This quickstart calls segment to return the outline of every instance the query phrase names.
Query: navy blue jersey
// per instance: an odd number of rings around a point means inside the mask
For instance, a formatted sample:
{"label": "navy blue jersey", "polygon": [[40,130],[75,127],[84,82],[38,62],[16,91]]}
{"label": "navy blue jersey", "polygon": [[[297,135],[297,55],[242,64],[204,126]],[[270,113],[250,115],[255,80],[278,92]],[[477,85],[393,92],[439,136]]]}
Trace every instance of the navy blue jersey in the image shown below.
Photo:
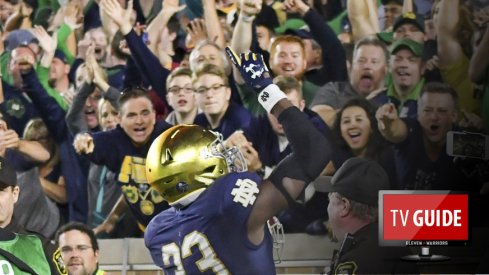
{"label": "navy blue jersey", "polygon": [[257,246],[248,241],[247,232],[247,221],[252,209],[254,200],[258,194],[261,180],[255,173],[244,172],[229,174],[217,180],[192,203],[188,206],[179,210],[173,208],[166,210],[155,217],[148,226],[145,233],[145,243],[151,253],[154,263],[163,268],[166,274],[175,274],[183,271],[187,274],[215,274],[275,274],[272,246],[272,238],[266,227],[264,241]]}

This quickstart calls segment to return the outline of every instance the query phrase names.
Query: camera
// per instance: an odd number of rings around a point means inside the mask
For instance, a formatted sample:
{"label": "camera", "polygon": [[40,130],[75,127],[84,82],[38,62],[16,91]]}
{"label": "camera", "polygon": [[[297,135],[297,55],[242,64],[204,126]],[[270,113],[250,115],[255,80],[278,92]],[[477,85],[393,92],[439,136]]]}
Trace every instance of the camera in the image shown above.
{"label": "camera", "polygon": [[447,133],[446,151],[448,155],[453,156],[457,156],[462,157],[484,159],[489,159],[489,136],[482,134],[469,132],[451,131]]}

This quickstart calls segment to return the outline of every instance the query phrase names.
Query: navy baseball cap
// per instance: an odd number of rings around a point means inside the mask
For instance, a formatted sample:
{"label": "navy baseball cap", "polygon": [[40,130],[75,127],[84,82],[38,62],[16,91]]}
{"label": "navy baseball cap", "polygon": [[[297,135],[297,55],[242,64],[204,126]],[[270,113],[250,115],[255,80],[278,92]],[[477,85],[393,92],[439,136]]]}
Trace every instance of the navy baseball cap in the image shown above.
{"label": "navy baseball cap", "polygon": [[394,31],[400,26],[404,24],[409,23],[415,25],[418,29],[424,33],[424,18],[412,12],[407,12],[396,18],[393,25],[393,31]]}
{"label": "navy baseball cap", "polygon": [[60,59],[63,63],[67,64],[67,60],[66,56],[63,51],[62,51],[58,49],[55,50],[54,58],[56,58]]}
{"label": "navy baseball cap", "polygon": [[308,31],[304,29],[289,29],[285,30],[284,34],[287,34],[297,36],[303,39],[314,39],[311,33]]}
{"label": "navy baseball cap", "polygon": [[13,31],[9,33],[5,39],[4,44],[7,51],[11,51],[18,47],[22,45],[28,45],[31,43],[38,43],[38,41],[35,37],[31,32],[31,31],[24,29],[19,29]]}

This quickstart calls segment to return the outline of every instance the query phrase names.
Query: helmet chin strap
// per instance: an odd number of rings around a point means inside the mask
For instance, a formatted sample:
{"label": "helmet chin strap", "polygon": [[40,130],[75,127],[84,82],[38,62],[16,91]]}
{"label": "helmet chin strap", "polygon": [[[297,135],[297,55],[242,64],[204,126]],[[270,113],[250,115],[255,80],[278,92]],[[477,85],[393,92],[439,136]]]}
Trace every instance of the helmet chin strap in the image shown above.
{"label": "helmet chin strap", "polygon": [[275,251],[275,255],[276,257],[275,262],[276,264],[281,263],[281,260],[283,249],[285,242],[285,237],[284,233],[283,226],[276,216],[271,217],[268,221],[267,219],[267,224],[268,228],[273,240],[273,247]]}

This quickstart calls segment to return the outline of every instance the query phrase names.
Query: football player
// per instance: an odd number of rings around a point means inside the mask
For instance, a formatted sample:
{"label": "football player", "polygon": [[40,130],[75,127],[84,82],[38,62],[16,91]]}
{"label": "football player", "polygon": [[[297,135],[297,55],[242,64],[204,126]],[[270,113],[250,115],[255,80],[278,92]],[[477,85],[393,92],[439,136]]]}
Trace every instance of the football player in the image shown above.
{"label": "football player", "polygon": [[240,71],[247,84],[257,92],[259,101],[266,111],[276,116],[283,127],[294,152],[281,162],[267,179],[263,180],[255,173],[246,172],[246,164],[239,150],[235,147],[227,149],[223,146],[221,135],[194,125],[177,125],[165,131],[153,142],[147,155],[146,174],[149,184],[157,190],[172,207],[162,212],[152,219],[145,233],[145,244],[149,248],[154,262],[168,274],[195,274],[211,272],[221,274],[275,274],[272,237],[265,225],[269,219],[284,209],[297,198],[306,186],[318,176],[330,159],[330,147],[323,135],[317,131],[304,114],[290,102],[282,91],[274,84],[261,55],[250,53],[238,55],[230,48],[225,49],[233,63]]}

